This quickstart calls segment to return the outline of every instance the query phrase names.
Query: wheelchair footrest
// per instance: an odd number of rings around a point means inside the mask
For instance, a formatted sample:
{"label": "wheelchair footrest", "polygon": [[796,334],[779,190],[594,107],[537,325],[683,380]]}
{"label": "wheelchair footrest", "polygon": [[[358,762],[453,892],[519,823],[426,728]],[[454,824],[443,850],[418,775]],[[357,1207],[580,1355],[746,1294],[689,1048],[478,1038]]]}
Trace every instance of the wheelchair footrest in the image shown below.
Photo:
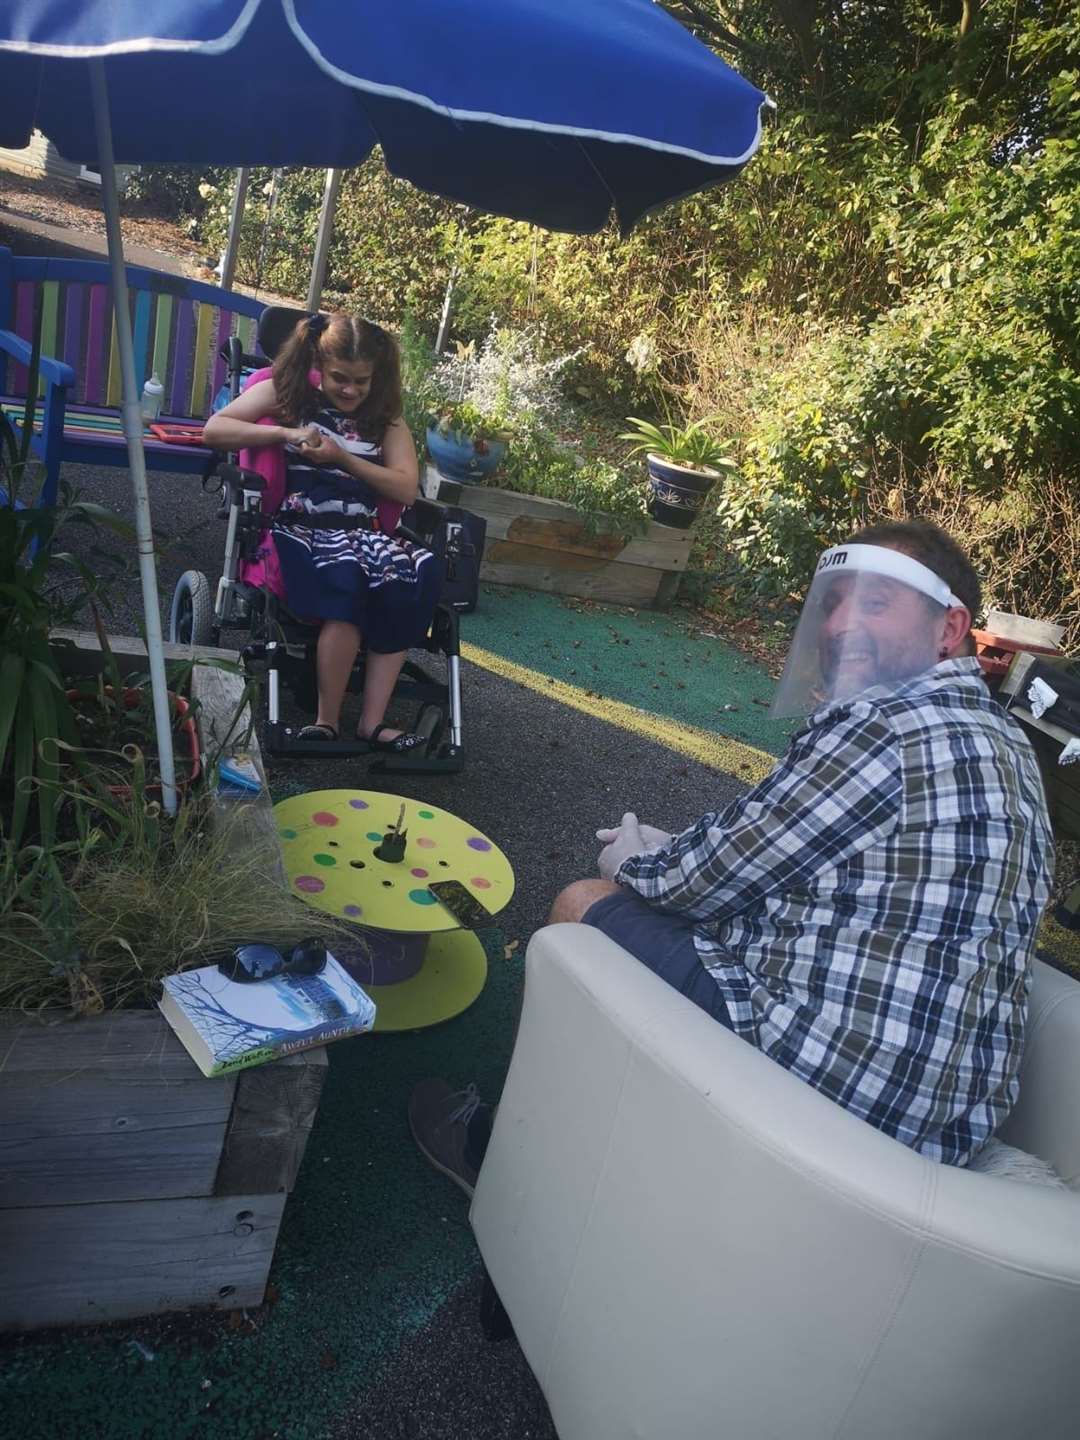
{"label": "wheelchair footrest", "polygon": [[266,729],[267,750],[274,755],[314,758],[333,758],[370,757],[376,753],[368,742],[355,738],[342,738],[337,740],[301,739],[298,730],[280,723],[269,723]]}
{"label": "wheelchair footrest", "polygon": [[465,762],[463,746],[444,745],[433,752],[423,752],[416,750],[400,756],[383,752],[368,766],[371,771],[379,773],[447,774],[461,772]]}
{"label": "wheelchair footrest", "polygon": [[372,771],[395,773],[458,773],[464,766],[464,751],[462,746],[440,745],[433,751],[415,749],[400,755],[385,751],[374,750],[368,742],[354,738],[331,740],[301,739],[297,730],[280,723],[269,723],[266,728],[266,749],[270,755],[312,759],[364,758]]}

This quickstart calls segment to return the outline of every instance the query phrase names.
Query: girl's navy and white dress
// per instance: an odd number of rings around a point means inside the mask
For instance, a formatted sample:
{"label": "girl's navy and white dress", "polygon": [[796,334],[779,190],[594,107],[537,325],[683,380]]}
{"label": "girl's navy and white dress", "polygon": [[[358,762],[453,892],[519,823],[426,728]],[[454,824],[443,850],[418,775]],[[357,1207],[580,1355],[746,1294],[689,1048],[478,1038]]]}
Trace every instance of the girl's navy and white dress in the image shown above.
{"label": "girl's navy and white dress", "polygon": [[[305,463],[302,451],[286,447],[287,491],[273,529],[289,609],[301,619],[342,620],[358,625],[370,651],[391,654],[420,644],[428,631],[441,584],[437,562],[429,551],[376,530],[334,528],[335,515],[374,515],[381,497],[367,483],[336,468]],[[346,451],[376,464],[382,464],[382,444],[360,438],[355,421],[324,401],[310,423],[335,439]],[[326,528],[289,527],[284,517],[291,511],[327,517]]]}

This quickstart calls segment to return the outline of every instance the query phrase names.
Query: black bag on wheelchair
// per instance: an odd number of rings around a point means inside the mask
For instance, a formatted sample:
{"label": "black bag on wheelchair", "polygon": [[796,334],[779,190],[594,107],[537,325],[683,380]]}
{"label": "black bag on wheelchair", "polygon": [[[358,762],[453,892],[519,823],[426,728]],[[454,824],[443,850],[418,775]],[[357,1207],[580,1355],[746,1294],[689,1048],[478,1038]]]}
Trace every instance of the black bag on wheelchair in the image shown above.
{"label": "black bag on wheelchair", "polygon": [[439,601],[462,613],[470,613],[477,608],[479,589],[479,575],[486,539],[486,520],[458,507],[421,499],[403,513],[400,528],[406,533],[412,532],[433,554],[445,556],[447,565]]}

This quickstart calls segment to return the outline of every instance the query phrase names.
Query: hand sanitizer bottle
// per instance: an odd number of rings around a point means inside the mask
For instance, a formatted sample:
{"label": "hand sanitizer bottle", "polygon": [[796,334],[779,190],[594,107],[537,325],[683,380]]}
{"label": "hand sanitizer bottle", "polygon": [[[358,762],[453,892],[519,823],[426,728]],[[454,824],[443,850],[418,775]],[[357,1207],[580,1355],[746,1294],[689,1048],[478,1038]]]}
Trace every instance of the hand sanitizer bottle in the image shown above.
{"label": "hand sanitizer bottle", "polygon": [[149,422],[157,419],[160,415],[163,398],[163,386],[155,373],[145,383],[142,394],[141,406],[144,419]]}

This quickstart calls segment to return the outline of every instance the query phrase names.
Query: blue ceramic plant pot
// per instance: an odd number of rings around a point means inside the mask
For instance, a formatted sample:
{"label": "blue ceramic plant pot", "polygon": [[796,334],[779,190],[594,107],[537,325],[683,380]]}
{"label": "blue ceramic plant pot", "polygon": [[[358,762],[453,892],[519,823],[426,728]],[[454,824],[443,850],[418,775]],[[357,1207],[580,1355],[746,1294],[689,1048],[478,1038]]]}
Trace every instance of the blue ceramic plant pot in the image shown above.
{"label": "blue ceramic plant pot", "polygon": [[437,427],[428,427],[426,437],[428,450],[440,475],[461,482],[482,480],[496,469],[506,452],[506,443],[498,441],[481,442],[484,450],[479,454],[472,440],[453,431],[443,434]]}
{"label": "blue ceramic plant pot", "polygon": [[647,507],[651,516],[660,523],[676,528],[691,528],[721,472],[712,469],[694,470],[667,460],[649,451],[647,458],[650,492]]}

